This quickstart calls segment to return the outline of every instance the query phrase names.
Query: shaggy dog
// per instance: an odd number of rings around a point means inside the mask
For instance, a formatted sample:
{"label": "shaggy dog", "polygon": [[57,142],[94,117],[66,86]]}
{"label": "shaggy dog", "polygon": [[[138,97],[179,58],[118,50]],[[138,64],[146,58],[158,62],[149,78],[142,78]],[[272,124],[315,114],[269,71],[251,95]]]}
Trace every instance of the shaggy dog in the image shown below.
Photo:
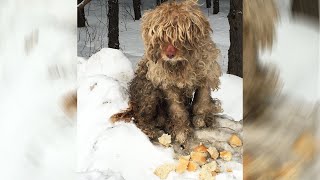
{"label": "shaggy dog", "polygon": [[210,36],[212,31],[208,21],[196,3],[191,1],[184,2],[175,2],[165,3],[152,10],[145,13],[142,19],[142,35],[145,47],[145,54],[139,64],[134,77],[129,86],[129,109],[112,117],[112,121],[134,119],[135,124],[151,139],[154,140],[164,133],[168,133],[172,135],[177,143],[183,144],[192,132],[192,128],[199,128],[211,125],[214,119],[213,114],[221,112],[220,101],[211,99],[211,91],[219,88],[221,72],[217,59],[220,51],[216,47]]}

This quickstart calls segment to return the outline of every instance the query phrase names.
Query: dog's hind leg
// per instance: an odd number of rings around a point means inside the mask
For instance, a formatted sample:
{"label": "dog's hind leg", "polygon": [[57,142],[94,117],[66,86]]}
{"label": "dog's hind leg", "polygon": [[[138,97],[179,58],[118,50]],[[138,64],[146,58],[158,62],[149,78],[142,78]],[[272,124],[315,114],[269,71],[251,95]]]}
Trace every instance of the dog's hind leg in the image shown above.
{"label": "dog's hind leg", "polygon": [[133,79],[130,85],[129,90],[130,96],[130,100],[132,103],[132,110],[135,123],[140,130],[148,136],[151,140],[155,140],[163,134],[163,131],[156,127],[157,123],[157,108],[160,101],[160,93],[151,83],[151,82],[146,79],[144,74],[141,73]]}
{"label": "dog's hind leg", "polygon": [[218,113],[222,111],[219,100],[213,100],[211,96],[211,88],[207,86],[205,87],[199,87],[196,91],[194,95],[194,97],[192,105],[192,111],[193,115],[192,122],[195,128],[200,128],[208,126],[211,126],[214,120],[214,114]]}
{"label": "dog's hind leg", "polygon": [[157,96],[156,93],[151,93],[150,95],[146,96],[144,101],[140,103],[141,104],[137,107],[141,107],[133,114],[135,114],[134,121],[138,128],[148,136],[151,140],[155,140],[159,137],[164,133],[161,129],[157,127],[157,119],[158,121],[157,114],[157,105],[158,101],[159,101]]}

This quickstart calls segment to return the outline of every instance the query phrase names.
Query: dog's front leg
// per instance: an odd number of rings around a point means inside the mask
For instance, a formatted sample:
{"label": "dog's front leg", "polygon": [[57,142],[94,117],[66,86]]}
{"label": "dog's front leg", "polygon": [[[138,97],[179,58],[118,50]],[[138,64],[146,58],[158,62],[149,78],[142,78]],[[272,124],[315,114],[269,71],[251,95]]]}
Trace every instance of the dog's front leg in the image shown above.
{"label": "dog's front leg", "polygon": [[168,104],[169,115],[170,123],[170,127],[172,135],[176,138],[174,139],[181,144],[185,143],[191,130],[190,128],[190,124],[189,115],[185,101],[186,101],[186,99],[183,94],[176,89],[171,89],[169,90],[165,90],[166,99]]}
{"label": "dog's front leg", "polygon": [[193,101],[192,106],[193,119],[192,120],[193,125],[197,128],[201,128],[206,126],[210,126],[213,123],[214,117],[213,115],[222,111],[220,105],[220,101],[216,100],[216,101],[212,99],[211,94],[211,89],[208,85],[204,87],[199,87],[195,92]]}

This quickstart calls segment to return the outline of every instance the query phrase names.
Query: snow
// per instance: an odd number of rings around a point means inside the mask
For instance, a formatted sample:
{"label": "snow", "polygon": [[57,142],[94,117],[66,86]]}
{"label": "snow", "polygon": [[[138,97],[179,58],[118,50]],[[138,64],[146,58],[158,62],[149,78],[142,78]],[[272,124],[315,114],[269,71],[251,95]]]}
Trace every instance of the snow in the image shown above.
{"label": "snow", "polygon": [[85,69],[81,69],[77,71],[84,72],[83,74],[78,74],[81,76],[93,76],[97,74],[104,74],[119,81],[119,82],[123,82],[126,85],[132,78],[134,73],[133,70],[131,63],[123,54],[123,53],[115,49],[107,48],[103,48],[98,52],[90,57],[90,61],[85,62],[83,62],[87,64],[84,66],[80,66],[80,68],[83,67],[87,68]]}
{"label": "snow", "polygon": [[[119,179],[134,180],[143,178],[146,179],[159,179],[152,173],[156,168],[164,163],[173,162],[173,148],[165,148],[154,145],[150,142],[146,135],[141,132],[133,123],[126,123],[122,122],[114,124],[110,123],[110,116],[123,109],[127,108],[128,97],[126,91],[127,87],[126,82],[133,77],[133,71],[129,61],[120,51],[112,49],[104,48],[86,61],[79,57],[78,70],[79,75],[78,104],[78,122],[77,126],[78,134],[77,138],[78,144],[78,175],[81,180],[98,179]],[[242,79],[231,75],[224,75],[221,79],[221,89],[215,93],[216,97],[220,98],[226,107],[224,113],[231,117],[241,118],[242,114]],[[217,180],[230,179],[242,179],[242,165],[231,161],[229,166],[235,170],[231,173],[222,173],[217,176]],[[182,175],[172,172],[168,175],[168,180],[179,179],[198,179],[198,172],[194,173],[185,173]],[[235,108],[235,104],[240,106]],[[232,103],[234,108],[231,108]],[[230,114],[227,112],[231,110]]]}
{"label": "snow", "polygon": [[221,101],[223,110],[223,113],[220,114],[226,115],[230,118],[236,121],[239,121],[243,119],[243,83],[242,78],[239,77],[234,75],[228,74],[224,74],[220,77],[220,81],[221,83],[220,88],[218,91],[212,92],[212,96],[213,98],[217,98]]}
{"label": "snow", "polygon": [[143,177],[149,177],[155,180],[155,175],[153,175],[153,170],[158,166],[165,162],[172,161],[172,153],[169,149],[165,151],[156,146],[152,145],[145,135],[131,123],[120,123],[115,126],[108,129],[99,137],[94,145],[93,150],[93,157],[92,155],[93,162],[89,162],[90,169],[99,169],[103,168],[110,169],[123,175],[124,179],[135,179]]}

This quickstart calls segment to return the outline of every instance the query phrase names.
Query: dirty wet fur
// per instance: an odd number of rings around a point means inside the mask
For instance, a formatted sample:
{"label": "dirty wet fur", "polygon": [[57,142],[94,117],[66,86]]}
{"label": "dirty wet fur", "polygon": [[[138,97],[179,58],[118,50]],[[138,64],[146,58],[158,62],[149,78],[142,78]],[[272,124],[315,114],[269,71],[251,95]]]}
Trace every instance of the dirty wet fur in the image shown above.
{"label": "dirty wet fur", "polygon": [[[214,114],[221,112],[220,102],[211,98],[211,91],[219,89],[221,70],[217,60],[220,52],[216,47],[210,36],[212,31],[208,21],[195,2],[189,1],[184,2],[174,2],[164,3],[153,10],[146,12],[142,19],[142,35],[145,47],[145,54],[139,63],[133,79],[130,83],[128,91],[130,100],[128,109],[112,116],[112,121],[132,121],[152,140],[156,140],[164,133],[168,133],[173,137],[174,143],[183,144],[192,136],[194,129],[210,126],[214,121]],[[163,55],[167,44],[171,44],[178,50],[174,59],[168,59]]]}

